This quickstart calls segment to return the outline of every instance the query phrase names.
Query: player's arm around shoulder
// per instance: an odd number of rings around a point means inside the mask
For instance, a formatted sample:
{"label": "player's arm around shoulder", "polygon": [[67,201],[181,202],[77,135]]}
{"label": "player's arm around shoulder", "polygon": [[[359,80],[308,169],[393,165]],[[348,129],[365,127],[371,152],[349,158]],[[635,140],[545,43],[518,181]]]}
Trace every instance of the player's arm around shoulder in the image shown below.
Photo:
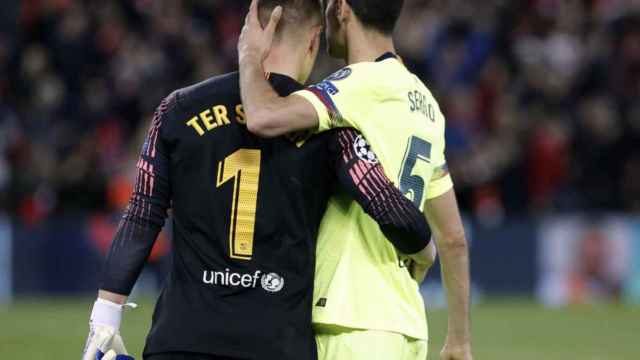
{"label": "player's arm around shoulder", "polygon": [[318,132],[326,131],[332,129],[350,127],[361,130],[359,122],[366,118],[366,113],[377,106],[380,100],[376,93],[376,87],[379,82],[371,65],[365,64],[358,64],[342,68],[323,80],[293,94],[305,99],[315,109],[316,119],[315,126]]}
{"label": "player's arm around shoulder", "polygon": [[274,10],[267,26],[263,29],[258,18],[257,1],[253,0],[238,42],[238,49],[241,96],[247,120],[247,129],[258,136],[273,137],[304,130],[320,132],[337,127],[358,127],[353,122],[347,121],[352,119],[351,109],[368,106],[362,99],[376,100],[364,92],[370,91],[375,86],[371,86],[369,78],[376,78],[371,71],[361,71],[357,79],[349,76],[354,72],[351,67],[341,69],[323,81],[308,88],[285,97],[280,97],[266,79],[263,64],[271,49],[276,27],[282,15],[282,8],[278,6]]}
{"label": "player's arm around shoulder", "polygon": [[254,134],[265,137],[273,137],[304,130],[317,132],[317,133],[337,128],[349,127],[358,128],[358,122],[354,121],[355,115],[362,107],[367,108],[371,103],[376,101],[365,71],[361,71],[356,76],[350,77],[354,72],[350,66],[339,70],[322,81],[285,97],[280,97],[263,77],[260,70],[252,66],[248,60],[241,67],[241,79],[245,70],[245,81],[258,85],[241,87],[242,98],[247,116],[247,128]]}
{"label": "player's arm around shoulder", "polygon": [[318,119],[317,114],[312,104],[301,97],[293,95],[286,97],[280,97],[274,93],[275,97],[264,96],[265,104],[252,106],[249,101],[244,101],[245,110],[247,118],[247,129],[253,134],[264,137],[275,137],[303,130],[314,130],[318,128]]}
{"label": "player's arm around shoulder", "polygon": [[449,312],[448,329],[446,341],[441,353],[441,360],[472,360],[471,349],[470,314],[469,306],[470,294],[470,284],[468,246],[454,190],[452,188],[442,194],[425,201],[425,215],[432,230],[435,241],[441,261],[443,281],[446,289]]}

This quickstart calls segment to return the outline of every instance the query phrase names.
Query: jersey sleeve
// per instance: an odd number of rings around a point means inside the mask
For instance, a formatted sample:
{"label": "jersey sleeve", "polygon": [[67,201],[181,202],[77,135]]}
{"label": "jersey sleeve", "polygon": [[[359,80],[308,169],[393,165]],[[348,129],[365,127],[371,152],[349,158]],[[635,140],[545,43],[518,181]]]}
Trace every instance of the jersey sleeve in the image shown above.
{"label": "jersey sleeve", "polygon": [[132,194],[128,205],[120,222],[105,262],[100,282],[100,289],[124,295],[129,295],[149,255],[161,229],[166,219],[171,197],[168,148],[162,136],[163,123],[169,110],[175,103],[175,95],[171,95],[162,102],[156,111],[137,163],[137,176]]}
{"label": "jersey sleeve", "polygon": [[435,155],[432,160],[434,165],[434,169],[430,180],[427,186],[425,199],[428,200],[433,199],[442,195],[453,188],[453,182],[448,169],[444,152],[444,143],[443,141],[440,149]]}
{"label": "jersey sleeve", "polygon": [[355,145],[363,140],[362,135],[354,129],[347,128],[336,131],[331,140],[331,153],[335,160],[335,171],[340,186],[358,202],[367,214],[373,218],[379,225],[381,230],[388,240],[401,252],[405,254],[414,254],[425,248],[431,240],[431,231],[422,212],[408,199],[402,194],[386,176],[382,167],[373,152],[362,154],[357,151]]}
{"label": "jersey sleeve", "polygon": [[448,171],[447,164],[445,163],[435,168],[432,177],[427,188],[426,197],[427,200],[433,199],[442,195],[448,191],[453,188],[453,182],[450,175]]}
{"label": "jersey sleeve", "polygon": [[357,115],[363,108],[367,108],[365,101],[375,101],[373,94],[374,85],[368,80],[376,77],[366,77],[366,69],[359,69],[357,75],[351,68],[347,67],[340,70],[319,83],[312,85],[305,89],[295,92],[294,94],[302,97],[308,101],[314,108],[317,114],[319,122],[317,132],[321,132],[340,127],[350,127],[359,128],[354,119],[361,118]]}

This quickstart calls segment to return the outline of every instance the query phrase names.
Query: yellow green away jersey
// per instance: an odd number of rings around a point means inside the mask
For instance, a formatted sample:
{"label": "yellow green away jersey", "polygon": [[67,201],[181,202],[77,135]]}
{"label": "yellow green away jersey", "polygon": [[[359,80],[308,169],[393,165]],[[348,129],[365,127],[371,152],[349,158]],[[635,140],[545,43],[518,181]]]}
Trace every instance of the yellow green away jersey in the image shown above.
{"label": "yellow green away jersey", "polygon": [[[340,127],[354,127],[363,134],[377,158],[371,156],[364,138],[353,144],[364,159],[381,162],[387,176],[423,211],[424,201],[442,195],[453,186],[447,170],[444,154],[445,143],[444,138],[445,121],[438,105],[427,87],[392,54],[387,54],[375,62],[359,63],[343,68],[322,82],[296,93],[311,102],[319,117],[319,131]],[[353,328],[396,332],[418,339],[428,339],[425,309],[417,284],[411,277],[404,264],[405,259],[384,236],[377,225],[356,202],[343,195],[336,195],[331,199],[321,224],[317,249],[313,320],[315,324],[330,324]]]}

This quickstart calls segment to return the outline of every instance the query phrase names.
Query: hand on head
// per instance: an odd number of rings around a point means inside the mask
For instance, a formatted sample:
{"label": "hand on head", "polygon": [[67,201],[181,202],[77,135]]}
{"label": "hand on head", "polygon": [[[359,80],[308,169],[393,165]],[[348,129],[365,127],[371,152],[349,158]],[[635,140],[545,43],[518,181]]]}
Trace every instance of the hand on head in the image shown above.
{"label": "hand on head", "polygon": [[245,19],[245,23],[242,30],[238,44],[238,53],[240,62],[248,60],[263,62],[267,57],[272,46],[277,26],[282,16],[283,8],[280,6],[275,7],[270,17],[268,24],[263,29],[259,19],[258,0],[252,0],[249,12]]}

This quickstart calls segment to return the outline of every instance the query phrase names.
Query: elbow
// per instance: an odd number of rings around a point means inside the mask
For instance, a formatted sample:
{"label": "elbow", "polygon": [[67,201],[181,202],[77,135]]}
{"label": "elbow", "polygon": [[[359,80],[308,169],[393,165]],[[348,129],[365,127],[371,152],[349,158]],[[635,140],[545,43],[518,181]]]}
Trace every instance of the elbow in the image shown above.
{"label": "elbow", "polygon": [[442,236],[438,237],[440,241],[439,240],[438,246],[442,252],[446,252],[460,254],[468,252],[468,245],[465,233],[463,229],[458,230],[443,234]]}
{"label": "elbow", "polygon": [[248,131],[255,135],[262,137],[268,138],[275,137],[281,135],[277,130],[277,129],[274,125],[276,121],[271,112],[265,110],[263,111],[257,111],[253,114],[248,115],[247,120],[247,127]]}
{"label": "elbow", "polygon": [[253,117],[255,118],[248,119],[247,122],[247,127],[248,131],[255,135],[262,137],[269,137],[269,128],[266,123],[263,119],[258,117]]}

